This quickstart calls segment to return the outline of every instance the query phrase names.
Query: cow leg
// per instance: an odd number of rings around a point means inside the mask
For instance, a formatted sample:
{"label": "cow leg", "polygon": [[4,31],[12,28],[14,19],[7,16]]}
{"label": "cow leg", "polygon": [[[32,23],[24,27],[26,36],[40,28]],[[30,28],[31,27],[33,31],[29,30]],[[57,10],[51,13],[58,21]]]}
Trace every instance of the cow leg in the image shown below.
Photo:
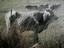
{"label": "cow leg", "polygon": [[34,44],[37,43],[38,43],[38,33],[34,31]]}

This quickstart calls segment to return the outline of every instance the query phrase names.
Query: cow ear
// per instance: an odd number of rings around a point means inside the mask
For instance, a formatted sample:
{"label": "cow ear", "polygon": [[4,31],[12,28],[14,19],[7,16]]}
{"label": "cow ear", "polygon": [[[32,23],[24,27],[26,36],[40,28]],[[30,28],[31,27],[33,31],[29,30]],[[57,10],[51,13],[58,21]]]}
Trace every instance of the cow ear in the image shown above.
{"label": "cow ear", "polygon": [[12,8],[11,10],[11,17],[12,15]]}
{"label": "cow ear", "polygon": [[19,18],[20,17],[20,13],[16,12],[16,17]]}
{"label": "cow ear", "polygon": [[53,5],[50,7],[52,10],[57,9],[62,5],[60,4],[56,4],[58,5]]}

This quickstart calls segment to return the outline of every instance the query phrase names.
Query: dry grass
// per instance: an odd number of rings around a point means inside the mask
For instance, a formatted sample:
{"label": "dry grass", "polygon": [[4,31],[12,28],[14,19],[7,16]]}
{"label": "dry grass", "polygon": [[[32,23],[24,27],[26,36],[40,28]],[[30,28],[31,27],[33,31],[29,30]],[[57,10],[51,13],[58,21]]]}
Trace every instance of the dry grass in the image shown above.
{"label": "dry grass", "polygon": [[[23,32],[20,33],[18,28],[16,27],[12,28],[12,29],[8,34],[6,38],[4,35],[6,32],[4,34],[3,29],[4,30],[3,28],[5,27],[5,20],[2,20],[5,18],[2,16],[0,16],[1,19],[0,20],[1,21],[0,24],[0,48],[3,48],[1,47],[6,48],[4,47],[9,48],[7,47],[12,48],[30,48],[33,44],[33,32],[31,31],[26,31],[22,33]],[[63,35],[64,31],[62,31],[60,27],[55,24],[50,24],[48,28],[44,31],[42,31],[39,35],[39,41],[41,46],[42,44],[42,47],[40,48],[44,47],[42,48],[64,48],[64,33]],[[1,33],[2,31],[3,33]]]}

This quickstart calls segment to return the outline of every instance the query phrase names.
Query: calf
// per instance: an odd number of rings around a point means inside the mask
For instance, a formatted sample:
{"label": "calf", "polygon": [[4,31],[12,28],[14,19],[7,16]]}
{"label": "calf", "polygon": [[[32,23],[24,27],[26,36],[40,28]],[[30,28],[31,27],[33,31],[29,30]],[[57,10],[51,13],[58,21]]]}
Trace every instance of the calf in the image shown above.
{"label": "calf", "polygon": [[[37,43],[38,41],[38,33],[39,33],[46,29],[47,28],[50,21],[50,19],[51,21],[54,15],[55,14],[51,11],[47,10],[41,12],[39,11],[33,11],[28,14],[25,13],[21,13],[21,18],[19,18],[20,20],[19,24],[20,22],[19,26],[20,24],[20,32],[23,31],[21,32],[26,31],[29,30],[27,31],[32,30],[34,33],[34,43]],[[28,12],[27,11],[27,13],[28,13]],[[52,12],[52,15],[51,13]],[[25,15],[26,15],[26,16],[25,17]]]}
{"label": "calf", "polygon": [[[45,10],[43,11],[32,11],[28,12],[30,11],[24,12],[19,12],[13,11],[9,12],[6,16],[8,18],[4,18],[6,19],[7,30],[8,32],[9,28],[15,23],[16,20],[16,22],[20,28],[20,32],[22,32],[28,30],[28,31],[31,30],[34,32],[34,43],[37,43],[38,41],[38,33],[39,33],[46,29],[47,28],[49,23],[52,18],[53,15],[54,17],[54,13],[53,12],[49,10]],[[20,16],[19,18],[17,17]],[[51,13],[52,12],[52,15]]]}

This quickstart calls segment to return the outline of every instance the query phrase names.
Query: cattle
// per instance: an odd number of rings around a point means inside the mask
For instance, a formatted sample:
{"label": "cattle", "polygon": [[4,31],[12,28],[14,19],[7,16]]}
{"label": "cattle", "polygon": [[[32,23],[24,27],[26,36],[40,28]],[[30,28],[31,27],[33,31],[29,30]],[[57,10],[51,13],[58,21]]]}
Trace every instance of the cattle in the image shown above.
{"label": "cattle", "polygon": [[[51,19],[48,13],[47,16],[45,12],[43,13],[37,12],[39,13],[34,14],[35,19],[38,21],[38,24],[35,23],[32,18],[28,17],[29,18],[25,20],[21,25],[21,26],[26,27],[27,27],[27,30],[33,30],[34,32],[35,37],[34,35],[35,38],[35,41],[33,42],[38,42],[38,37],[35,36],[39,36],[36,34],[39,33],[46,29],[47,28],[49,23],[52,18]],[[31,19],[31,23],[30,21]],[[28,22],[28,23],[27,24],[27,22]]]}
{"label": "cattle", "polygon": [[[21,33],[25,31],[30,31],[30,30],[34,32],[34,43],[37,43],[38,41],[38,33],[39,33],[46,29],[48,26],[50,22],[53,18],[56,19],[57,19],[57,18],[54,13],[52,9],[50,9],[52,8],[48,9],[49,7],[46,7],[48,8],[43,10],[43,11],[38,10],[26,11],[20,11],[22,12],[15,11],[13,10],[6,14],[5,19],[6,19],[7,31],[8,31],[11,26],[16,22],[16,23],[19,27],[19,29]],[[46,6],[47,6],[47,5],[46,4]],[[19,16],[19,17],[18,18],[18,16]]]}

